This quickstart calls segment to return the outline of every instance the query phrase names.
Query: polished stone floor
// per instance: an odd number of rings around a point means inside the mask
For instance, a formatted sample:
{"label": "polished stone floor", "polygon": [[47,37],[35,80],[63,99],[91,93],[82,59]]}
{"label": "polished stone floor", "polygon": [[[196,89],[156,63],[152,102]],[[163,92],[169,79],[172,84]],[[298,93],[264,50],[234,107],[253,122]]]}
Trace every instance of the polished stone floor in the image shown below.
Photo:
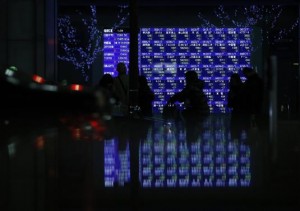
{"label": "polished stone floor", "polygon": [[105,122],[94,115],[79,115],[50,118],[5,118],[0,122],[0,210],[141,210],[299,210],[300,206],[300,151],[299,122],[289,120],[279,121],[276,139],[269,137],[269,124],[263,120],[258,125],[250,126],[243,120],[237,120],[228,115],[216,115],[194,120],[182,120],[164,119],[159,116],[145,119],[117,117]]}

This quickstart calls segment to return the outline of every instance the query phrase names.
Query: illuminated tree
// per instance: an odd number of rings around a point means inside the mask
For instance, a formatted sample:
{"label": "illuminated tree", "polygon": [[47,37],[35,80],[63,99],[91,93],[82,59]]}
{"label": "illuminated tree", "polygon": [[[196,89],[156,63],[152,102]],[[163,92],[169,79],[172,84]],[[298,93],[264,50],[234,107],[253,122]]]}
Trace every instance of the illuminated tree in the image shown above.
{"label": "illuminated tree", "polygon": [[201,12],[197,14],[202,23],[201,27],[238,27],[236,28],[245,27],[260,27],[263,41],[265,41],[270,44],[274,44],[276,40],[280,40],[284,38],[289,34],[298,26],[299,22],[299,17],[296,18],[288,27],[280,26],[280,22],[279,20],[283,17],[283,13],[286,8],[280,5],[269,5],[271,6],[257,5],[244,6],[238,7],[225,9],[224,6],[220,5],[214,11],[215,16],[217,17],[217,21],[209,21]]}
{"label": "illuminated tree", "polygon": [[[91,66],[98,57],[100,53],[103,49],[101,45],[102,39],[102,33],[99,29],[98,25],[96,5],[90,5],[90,16],[84,15],[78,11],[77,12],[83,24],[86,29],[85,31],[87,35],[87,41],[80,38],[78,27],[73,24],[70,16],[66,15],[58,18],[58,42],[62,50],[61,54],[58,55],[58,59],[67,62],[71,63],[75,68],[76,70],[80,70],[85,82],[89,81],[89,77],[88,71],[90,70]],[[127,19],[129,14],[124,9],[129,6],[119,6],[120,10],[118,16],[118,21],[114,24],[113,29],[120,27]]]}

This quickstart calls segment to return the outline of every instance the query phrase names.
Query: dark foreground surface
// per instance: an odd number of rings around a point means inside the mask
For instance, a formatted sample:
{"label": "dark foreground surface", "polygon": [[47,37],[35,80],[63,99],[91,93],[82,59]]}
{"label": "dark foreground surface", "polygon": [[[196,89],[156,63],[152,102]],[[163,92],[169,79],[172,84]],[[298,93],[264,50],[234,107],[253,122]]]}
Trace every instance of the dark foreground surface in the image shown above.
{"label": "dark foreground surface", "polygon": [[248,128],[226,115],[212,116],[192,121],[168,120],[158,117],[146,119],[130,119],[118,117],[108,121],[101,120],[95,115],[84,114],[49,117],[19,117],[1,119],[0,134],[0,210],[197,210],[299,210],[300,182],[300,154],[299,121],[279,121],[277,143],[269,139],[267,122],[256,128]]}

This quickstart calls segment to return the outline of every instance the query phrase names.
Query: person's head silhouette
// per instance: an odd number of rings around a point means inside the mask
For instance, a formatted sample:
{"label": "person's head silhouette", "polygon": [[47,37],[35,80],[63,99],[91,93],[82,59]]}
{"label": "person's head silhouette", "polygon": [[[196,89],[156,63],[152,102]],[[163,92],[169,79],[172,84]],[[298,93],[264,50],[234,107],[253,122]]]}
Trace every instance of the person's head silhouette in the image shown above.
{"label": "person's head silhouette", "polygon": [[256,74],[256,73],[252,68],[248,67],[244,67],[242,70],[242,71],[246,78],[249,78],[251,76]]}
{"label": "person's head silhouette", "polygon": [[119,75],[123,75],[126,74],[127,70],[125,63],[123,63],[121,62],[117,64],[117,71]]}
{"label": "person's head silhouette", "polygon": [[232,86],[236,86],[242,84],[241,78],[240,77],[238,73],[233,73],[230,78],[229,85]]}
{"label": "person's head silhouette", "polygon": [[188,71],[185,73],[186,83],[188,84],[198,81],[198,74],[194,71]]}
{"label": "person's head silhouette", "polygon": [[107,88],[111,88],[113,84],[113,77],[109,74],[104,74],[100,80],[98,84],[100,86],[98,87]]}

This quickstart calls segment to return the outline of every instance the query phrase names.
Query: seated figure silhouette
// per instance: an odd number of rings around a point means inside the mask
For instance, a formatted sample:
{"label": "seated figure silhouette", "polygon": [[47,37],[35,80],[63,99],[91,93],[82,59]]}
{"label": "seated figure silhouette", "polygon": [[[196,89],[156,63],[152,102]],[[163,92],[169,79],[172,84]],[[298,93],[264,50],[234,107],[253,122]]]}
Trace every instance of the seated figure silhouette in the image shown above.
{"label": "seated figure silhouette", "polygon": [[152,103],[154,99],[154,93],[149,86],[147,80],[145,76],[139,76],[138,100],[138,103],[141,109],[141,112],[143,116],[152,116]]}
{"label": "seated figure silhouette", "polygon": [[227,98],[228,103],[227,105],[231,110],[232,108],[232,114],[241,113],[243,113],[245,108],[245,106],[243,102],[243,97],[242,93],[243,93],[242,87],[243,89],[243,84],[239,75],[240,74],[234,73],[233,73],[230,78],[229,85],[229,90]]}
{"label": "seated figure silhouette", "polygon": [[185,73],[186,85],[181,92],[179,92],[174,95],[169,99],[168,104],[169,104],[173,103],[177,101],[180,102],[184,102],[184,106],[183,115],[185,118],[194,117],[199,117],[204,116],[209,113],[209,108],[206,97],[203,91],[204,86],[204,82],[198,78],[197,72],[193,71],[189,71]]}

